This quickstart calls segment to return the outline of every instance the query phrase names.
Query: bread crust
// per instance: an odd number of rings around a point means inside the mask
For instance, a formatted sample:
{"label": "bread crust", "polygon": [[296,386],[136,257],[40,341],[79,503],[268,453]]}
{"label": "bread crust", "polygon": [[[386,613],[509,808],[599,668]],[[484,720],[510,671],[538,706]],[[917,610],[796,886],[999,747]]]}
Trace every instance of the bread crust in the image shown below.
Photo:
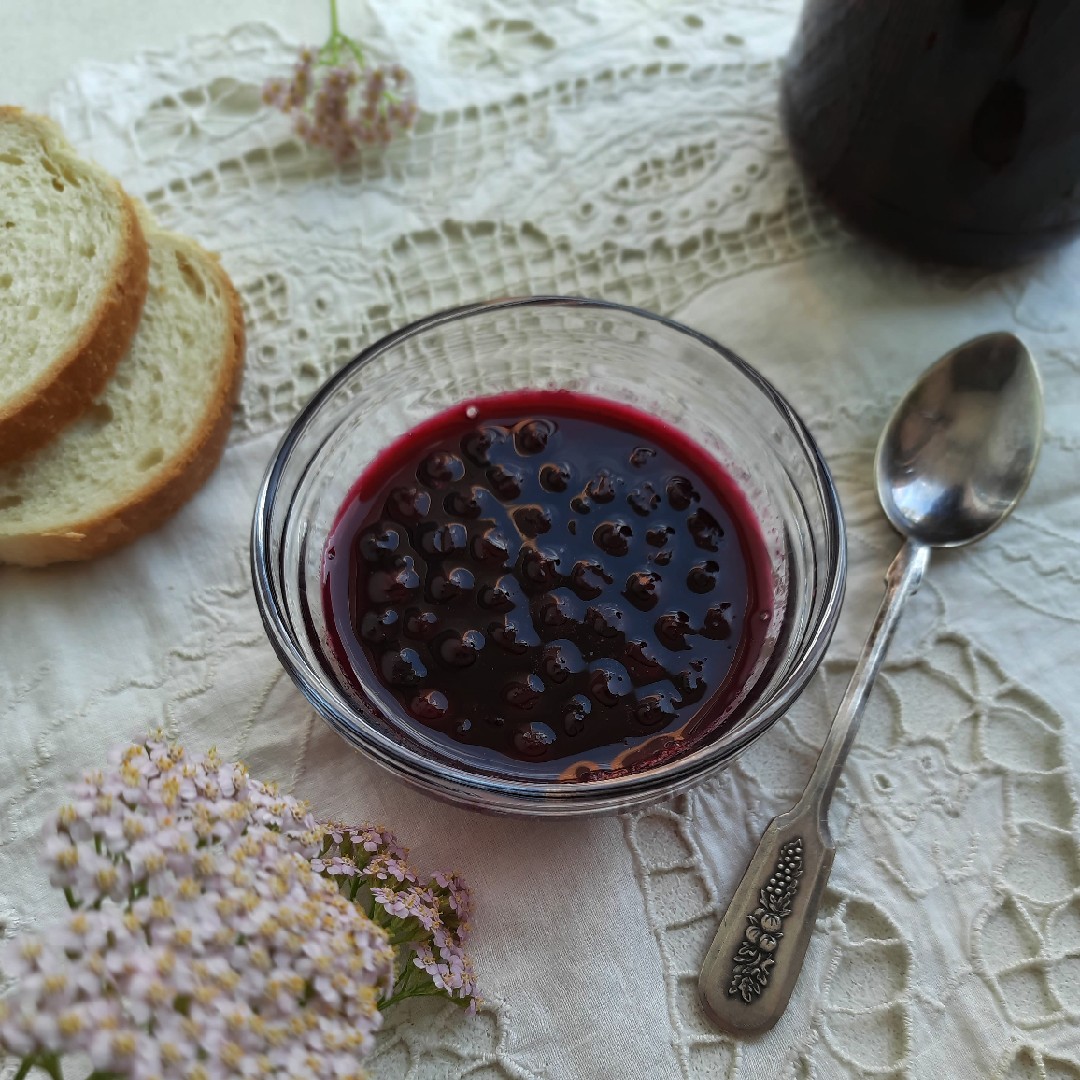
{"label": "bread crust", "polygon": [[[149,251],[136,208],[117,181],[89,162],[75,158],[83,169],[93,174],[102,186],[116,189],[123,211],[121,239],[108,286],[74,344],[17,397],[0,403],[0,465],[16,460],[50,442],[60,431],[80,417],[103,391],[120,360],[126,354],[137,329],[148,288]],[[55,125],[47,119],[24,113],[16,107],[0,107],[0,123],[15,118],[38,131],[51,152],[74,158]]]}
{"label": "bread crust", "polygon": [[0,562],[35,567],[59,562],[91,559],[112,551],[159,527],[188,501],[206,481],[221,458],[231,425],[232,413],[241,386],[245,345],[243,312],[240,299],[218,259],[188,239],[169,234],[160,234],[176,247],[182,248],[215,275],[229,310],[230,330],[226,344],[226,357],[219,368],[217,381],[210,395],[201,424],[184,447],[168,461],[168,467],[142,487],[132,491],[124,501],[101,513],[66,525],[61,529],[33,533],[0,535]]}

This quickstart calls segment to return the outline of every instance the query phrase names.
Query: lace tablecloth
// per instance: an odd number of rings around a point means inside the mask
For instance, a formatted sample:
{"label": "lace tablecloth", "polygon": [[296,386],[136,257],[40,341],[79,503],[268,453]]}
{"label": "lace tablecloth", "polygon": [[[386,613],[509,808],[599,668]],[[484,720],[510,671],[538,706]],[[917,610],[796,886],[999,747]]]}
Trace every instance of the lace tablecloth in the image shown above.
{"label": "lace tablecloth", "polygon": [[[121,176],[164,222],[219,250],[245,301],[250,343],[246,382],[223,465],[196,500],[159,533],[100,563],[41,572],[0,571],[3,754],[0,758],[0,925],[9,933],[52,915],[55,902],[33,857],[40,820],[59,803],[66,777],[101,760],[107,746],[159,724],[195,749],[212,744],[336,818],[384,820],[410,841],[420,864],[457,864],[478,892],[475,951],[490,1008],[474,1020],[424,1002],[391,1016],[374,1069],[379,1078],[587,1078],[1080,1077],[1080,866],[1077,813],[1080,580],[1080,251],[1007,275],[917,269],[854,241],[802,187],[776,124],[777,65],[794,26],[792,2],[486,1],[455,5],[417,0],[365,16],[368,35],[417,72],[423,113],[415,137],[340,173],[290,138],[285,120],[259,104],[262,79],[288,66],[296,43],[256,23],[112,66],[81,66],[48,103],[75,143]],[[473,299],[532,292],[578,293],[626,301],[679,317],[742,352],[792,398],[819,439],[837,477],[849,522],[852,569],[843,621],[827,662],[798,706],[730,770],[677,799],[628,816],[561,824],[493,819],[431,803],[347,751],[292,688],[263,636],[249,582],[246,548],[253,495],[282,428],[322,380],[363,345],[415,316]],[[696,973],[718,918],[765,823],[800,790],[880,594],[882,573],[898,542],[877,510],[870,480],[873,443],[893,401],[930,360],[968,335],[1016,327],[1039,356],[1047,388],[1047,435],[1040,471],[1016,518],[974,550],[940,558],[904,621],[832,810],[840,849],[815,938],[788,1013],[766,1038],[742,1045],[714,1032],[696,1004]]]}

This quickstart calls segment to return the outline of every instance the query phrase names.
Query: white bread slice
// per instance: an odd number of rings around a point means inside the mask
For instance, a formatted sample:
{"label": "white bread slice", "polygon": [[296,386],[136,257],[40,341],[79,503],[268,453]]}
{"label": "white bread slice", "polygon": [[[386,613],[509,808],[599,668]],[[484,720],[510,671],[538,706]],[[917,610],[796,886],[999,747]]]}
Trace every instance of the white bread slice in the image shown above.
{"label": "white bread slice", "polygon": [[96,166],[77,157],[53,122],[10,107],[0,107],[0,463],[10,461],[46,444],[84,411],[100,393],[133,338],[146,294],[148,252],[135,207],[114,179]]}
{"label": "white bread slice", "polygon": [[30,566],[90,558],[112,550],[159,526],[196,492],[213,470],[224,447],[241,378],[244,346],[243,318],[239,298],[216,258],[188,239],[158,230],[144,217],[143,225],[150,247],[149,290],[138,332],[100,400],[53,442],[25,459],[0,467],[0,561]]}

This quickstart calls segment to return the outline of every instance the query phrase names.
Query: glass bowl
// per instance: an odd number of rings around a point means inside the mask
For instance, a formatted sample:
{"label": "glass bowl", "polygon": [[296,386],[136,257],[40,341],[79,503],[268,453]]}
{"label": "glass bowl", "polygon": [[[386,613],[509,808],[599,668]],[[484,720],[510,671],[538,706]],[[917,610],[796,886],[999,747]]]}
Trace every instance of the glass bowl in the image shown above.
{"label": "glass bowl", "polygon": [[[252,578],[265,629],[283,665],[309,701],[340,735],[402,779],[434,795],[488,810],[546,815],[590,813],[634,806],[675,792],[724,766],[771,726],[798,697],[824,656],[840,610],[845,580],[846,552],[842,511],[827,466],[801,419],[772,385],[733,352],[685,326],[638,309],[605,302],[561,297],[533,297],[488,302],[436,314],[394,332],[364,351],[325,384],[289,428],[268,467],[255,508],[252,541]],[[775,602],[766,645],[735,709],[714,738],[679,756],[635,773],[580,780],[540,781],[454,760],[413,739],[389,717],[376,696],[345,684],[330,655],[321,591],[322,556],[330,527],[358,475],[380,450],[419,422],[465,399],[526,388],[574,390],[629,404],[673,424],[713,456],[742,489],[757,514],[772,564]]]}

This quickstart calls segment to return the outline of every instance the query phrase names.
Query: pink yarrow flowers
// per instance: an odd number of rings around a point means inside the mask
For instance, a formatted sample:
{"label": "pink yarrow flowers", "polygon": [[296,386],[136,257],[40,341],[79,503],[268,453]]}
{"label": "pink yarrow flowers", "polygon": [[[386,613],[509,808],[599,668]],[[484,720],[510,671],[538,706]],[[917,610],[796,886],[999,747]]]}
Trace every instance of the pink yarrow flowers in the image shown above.
{"label": "pink yarrow flowers", "polygon": [[369,65],[360,44],[340,31],[336,0],[330,1],[332,31],[327,41],[319,50],[303,49],[289,79],[273,78],[263,88],[263,101],[292,116],[294,131],[307,142],[328,151],[340,165],[347,162],[364,147],[382,146],[413,126],[418,111],[412,78],[400,64],[386,65]]}
{"label": "pink yarrow flowers", "polygon": [[362,1077],[359,1061],[372,1050],[385,1008],[408,997],[439,994],[475,1011],[478,1001],[475,975],[464,949],[469,927],[470,893],[456,874],[438,873],[423,883],[394,836],[381,828],[318,823],[304,804],[249,777],[243,764],[222,762],[215,753],[193,755],[157,736],[113,753],[109,770],[85,774],[72,799],[46,826],[45,858],[53,884],[63,890],[71,911],[61,925],[8,942],[0,956],[0,974],[14,983],[0,1002],[0,1047],[21,1059],[16,1077],[23,1078],[35,1067],[59,1079],[65,1057],[88,1054],[92,1078],[131,1077],[140,1080],[241,1077]]}

